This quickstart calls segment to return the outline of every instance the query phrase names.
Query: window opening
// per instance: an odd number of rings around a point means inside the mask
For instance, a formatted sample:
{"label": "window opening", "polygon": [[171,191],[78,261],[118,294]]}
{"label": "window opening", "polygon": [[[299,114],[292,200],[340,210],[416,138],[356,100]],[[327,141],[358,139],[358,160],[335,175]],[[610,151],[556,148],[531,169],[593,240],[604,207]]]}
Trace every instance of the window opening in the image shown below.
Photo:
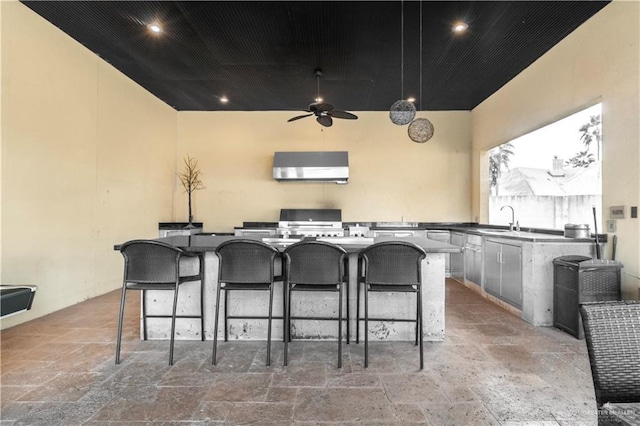
{"label": "window opening", "polygon": [[592,206],[596,206],[598,230],[602,230],[601,210],[602,198],[601,155],[602,151],[601,122],[601,103],[593,106],[494,148],[489,151],[489,223],[503,225],[511,221],[510,209],[499,210],[505,205],[514,207],[516,220],[524,227],[563,229],[566,223],[588,224],[593,232],[594,223]]}

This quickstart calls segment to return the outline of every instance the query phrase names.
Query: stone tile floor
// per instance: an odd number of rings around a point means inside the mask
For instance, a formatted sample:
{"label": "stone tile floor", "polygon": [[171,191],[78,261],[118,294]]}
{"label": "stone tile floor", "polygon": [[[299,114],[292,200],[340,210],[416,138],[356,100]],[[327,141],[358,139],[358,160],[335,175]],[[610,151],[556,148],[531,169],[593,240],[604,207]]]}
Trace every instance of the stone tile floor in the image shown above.
{"label": "stone tile floor", "polygon": [[139,298],[129,297],[121,365],[114,365],[115,335],[119,290],[1,332],[0,418],[3,425],[160,424],[360,425],[596,425],[594,393],[585,343],[553,328],[532,327],[455,282],[448,280],[446,298],[446,341],[425,344],[425,370],[418,370],[418,349],[409,342],[371,342],[369,369],[363,369],[363,345],[344,345],[343,368],[338,371],[336,342],[294,341],[290,347],[290,365],[282,368],[282,342],[273,342],[272,367],[265,367],[266,344],[259,341],[220,342],[217,367],[211,365],[211,341],[176,341],[175,366],[168,366],[168,341],[139,341]]}

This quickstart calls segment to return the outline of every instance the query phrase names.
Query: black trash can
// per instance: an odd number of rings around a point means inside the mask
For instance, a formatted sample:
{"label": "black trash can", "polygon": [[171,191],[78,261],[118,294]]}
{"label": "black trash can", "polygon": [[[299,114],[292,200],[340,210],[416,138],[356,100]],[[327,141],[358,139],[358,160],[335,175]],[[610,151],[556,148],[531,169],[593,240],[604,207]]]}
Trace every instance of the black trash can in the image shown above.
{"label": "black trash can", "polygon": [[586,302],[620,300],[621,296],[621,270],[623,265],[619,262],[608,260],[598,260],[583,256],[564,256],[554,259],[554,278],[553,325],[580,339],[584,339],[584,334],[579,309],[580,304]]}

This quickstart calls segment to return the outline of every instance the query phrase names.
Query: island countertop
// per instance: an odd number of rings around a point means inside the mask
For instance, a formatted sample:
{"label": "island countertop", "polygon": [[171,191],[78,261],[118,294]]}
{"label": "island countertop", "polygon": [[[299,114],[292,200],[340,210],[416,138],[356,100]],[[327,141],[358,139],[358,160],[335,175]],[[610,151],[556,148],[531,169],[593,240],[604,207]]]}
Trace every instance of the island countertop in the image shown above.
{"label": "island countertop", "polygon": [[[179,235],[156,239],[165,242],[188,251],[199,252],[213,251],[222,243],[229,240],[240,239],[247,239],[267,242],[269,244],[282,251],[289,245],[301,240],[297,238],[265,238],[258,236],[241,236],[191,235]],[[316,240],[330,242],[340,246],[350,253],[356,253],[371,244],[386,241],[404,241],[414,243],[421,247],[428,253],[454,253],[461,252],[461,248],[457,246],[437,241],[422,237],[401,237],[381,236],[376,238],[360,237],[320,237]],[[122,244],[114,245],[114,250],[119,250]]]}

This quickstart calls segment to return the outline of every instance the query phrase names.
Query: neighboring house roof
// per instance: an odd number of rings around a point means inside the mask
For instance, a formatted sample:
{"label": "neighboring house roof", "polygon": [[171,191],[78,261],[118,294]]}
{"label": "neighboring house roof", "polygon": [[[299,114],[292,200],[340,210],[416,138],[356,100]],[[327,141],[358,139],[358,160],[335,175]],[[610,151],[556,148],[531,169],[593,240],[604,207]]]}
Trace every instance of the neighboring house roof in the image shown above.
{"label": "neighboring house roof", "polygon": [[547,169],[528,168],[524,167],[515,168],[503,173],[498,182],[498,196],[554,196],[577,195],[596,195],[601,194],[601,173],[599,164],[595,163],[586,168],[564,168],[564,176],[552,176]]}
{"label": "neighboring house roof", "polygon": [[587,168],[571,169],[577,172],[572,176],[568,176],[568,178],[563,185],[563,189],[567,195],[602,195],[602,185],[601,168],[599,164],[594,163]]}

